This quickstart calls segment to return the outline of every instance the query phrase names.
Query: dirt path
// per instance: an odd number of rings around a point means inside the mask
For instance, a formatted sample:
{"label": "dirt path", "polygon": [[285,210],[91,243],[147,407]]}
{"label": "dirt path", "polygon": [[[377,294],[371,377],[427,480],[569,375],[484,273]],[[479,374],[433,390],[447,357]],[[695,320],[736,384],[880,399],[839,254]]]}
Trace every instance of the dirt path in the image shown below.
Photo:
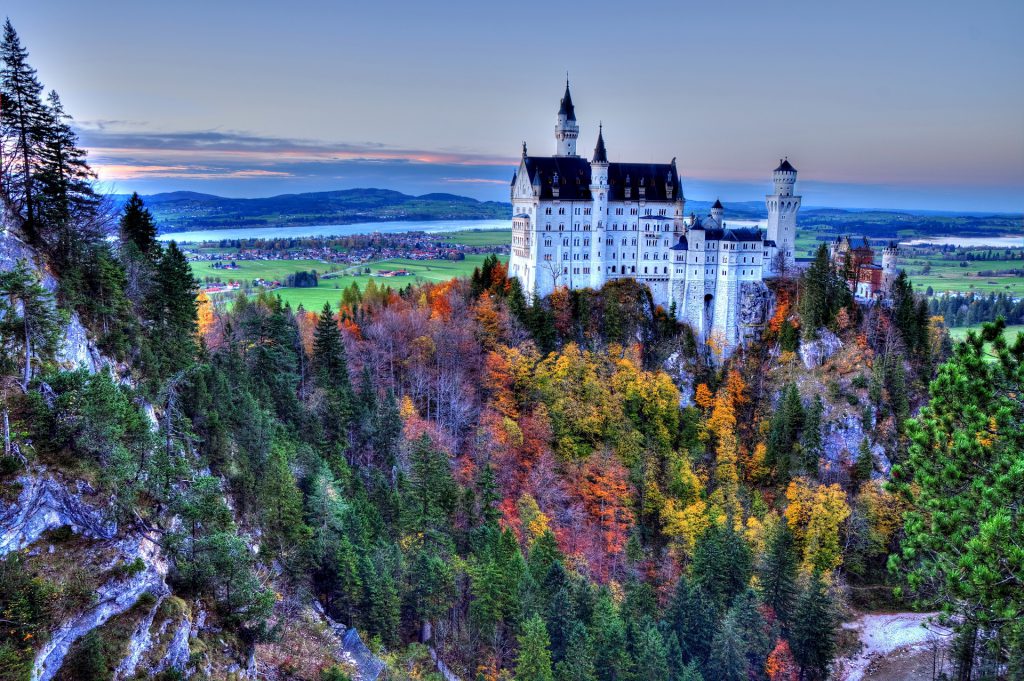
{"label": "dirt path", "polygon": [[891,613],[887,614],[862,614],[855,619],[842,625],[843,629],[857,633],[859,650],[837,660],[833,668],[833,678],[839,681],[928,681],[933,678],[933,670],[945,660],[944,652],[951,639],[949,630],[931,621],[937,613]]}

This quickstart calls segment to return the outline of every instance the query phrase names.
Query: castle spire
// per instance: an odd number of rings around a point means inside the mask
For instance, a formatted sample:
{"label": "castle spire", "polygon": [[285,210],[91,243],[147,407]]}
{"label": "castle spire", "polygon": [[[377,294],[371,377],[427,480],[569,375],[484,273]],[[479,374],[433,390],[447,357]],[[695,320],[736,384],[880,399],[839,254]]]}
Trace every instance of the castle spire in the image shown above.
{"label": "castle spire", "polygon": [[607,153],[604,140],[603,139],[603,125],[599,123],[599,134],[595,148],[592,163],[608,163]]}
{"label": "castle spire", "polygon": [[560,105],[559,116],[565,115],[567,121],[576,121],[575,113],[570,91],[568,76],[567,74],[565,92],[561,100]]}

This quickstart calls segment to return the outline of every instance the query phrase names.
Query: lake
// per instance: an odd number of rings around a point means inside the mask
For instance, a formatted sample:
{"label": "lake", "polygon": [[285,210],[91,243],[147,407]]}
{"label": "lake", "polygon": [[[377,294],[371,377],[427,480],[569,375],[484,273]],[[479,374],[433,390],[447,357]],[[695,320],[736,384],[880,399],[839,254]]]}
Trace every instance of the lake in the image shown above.
{"label": "lake", "polygon": [[940,237],[913,239],[901,242],[901,245],[929,245],[940,246],[951,245],[959,247],[973,247],[1016,248],[1024,247],[1024,236],[1007,236],[973,237],[944,236]]}
{"label": "lake", "polygon": [[397,233],[418,231],[430,233],[455,231],[511,229],[511,220],[490,220],[397,221],[357,223],[341,225],[327,225],[280,227],[258,227],[189,231],[168,233],[159,235],[158,239],[162,241],[173,240],[180,243],[193,243],[226,239],[262,239],[342,236],[376,233]]}

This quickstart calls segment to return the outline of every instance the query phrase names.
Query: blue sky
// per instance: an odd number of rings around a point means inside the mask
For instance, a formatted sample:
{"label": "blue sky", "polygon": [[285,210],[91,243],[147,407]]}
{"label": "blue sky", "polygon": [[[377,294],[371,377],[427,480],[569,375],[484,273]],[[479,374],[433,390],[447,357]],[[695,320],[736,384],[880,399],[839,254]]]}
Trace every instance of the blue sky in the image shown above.
{"label": "blue sky", "polygon": [[677,161],[689,197],[748,201],[766,193],[769,172],[785,154],[798,166],[806,205],[1024,212],[1024,4],[1018,0],[856,2],[591,2],[570,4],[461,2],[198,2],[152,3],[9,0],[4,5],[47,86],[59,90],[104,181],[111,190],[149,193],[182,188],[241,197],[372,185],[416,193],[441,191],[502,200],[523,139],[533,153],[552,153],[554,116],[568,70],[581,129],[580,152],[589,154],[601,119],[612,161]]}

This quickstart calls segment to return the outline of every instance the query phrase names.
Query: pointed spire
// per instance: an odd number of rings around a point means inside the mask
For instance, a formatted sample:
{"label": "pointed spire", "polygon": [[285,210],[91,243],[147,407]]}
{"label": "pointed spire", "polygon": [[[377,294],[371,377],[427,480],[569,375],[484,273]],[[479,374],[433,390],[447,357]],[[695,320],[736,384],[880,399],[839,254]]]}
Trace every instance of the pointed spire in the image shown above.
{"label": "pointed spire", "polygon": [[607,153],[604,140],[603,139],[603,124],[599,124],[599,136],[595,148],[592,163],[608,163]]}
{"label": "pointed spire", "polygon": [[716,198],[716,202],[713,204],[712,209],[717,209],[722,210],[725,208],[724,207],[718,198],[717,200]]}
{"label": "pointed spire", "polygon": [[527,156],[527,145],[525,141],[523,141],[522,144],[522,157],[524,160]]}
{"label": "pointed spire", "polygon": [[566,82],[566,87],[565,92],[561,100],[560,105],[559,115],[565,115],[567,120],[574,121],[576,120],[573,103],[571,97],[569,85],[568,75],[567,73]]}

